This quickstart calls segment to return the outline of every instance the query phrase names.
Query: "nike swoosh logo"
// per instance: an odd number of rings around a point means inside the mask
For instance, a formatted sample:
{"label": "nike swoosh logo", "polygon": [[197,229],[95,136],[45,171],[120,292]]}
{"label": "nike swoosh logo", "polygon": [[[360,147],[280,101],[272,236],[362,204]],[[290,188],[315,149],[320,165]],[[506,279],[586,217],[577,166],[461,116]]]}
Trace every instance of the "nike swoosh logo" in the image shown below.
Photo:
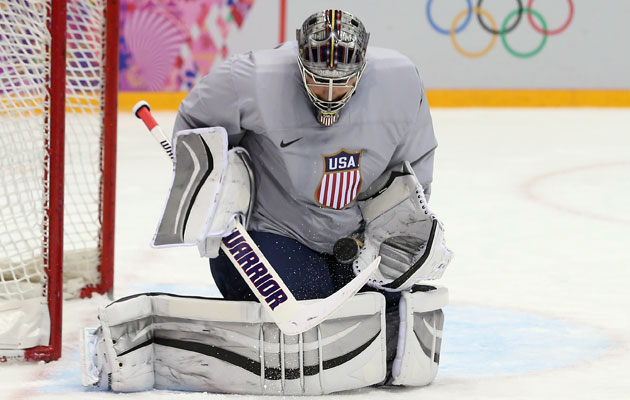
{"label": "nike swoosh logo", "polygon": [[284,140],[281,141],[280,146],[282,148],[284,148],[304,138],[302,137],[299,138],[285,143]]}

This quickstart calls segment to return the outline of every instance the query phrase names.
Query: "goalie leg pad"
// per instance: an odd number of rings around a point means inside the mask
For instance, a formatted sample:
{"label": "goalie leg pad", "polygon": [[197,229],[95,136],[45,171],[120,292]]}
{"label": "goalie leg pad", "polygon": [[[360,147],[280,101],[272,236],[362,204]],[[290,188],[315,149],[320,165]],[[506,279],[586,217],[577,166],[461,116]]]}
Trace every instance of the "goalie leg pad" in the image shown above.
{"label": "goalie leg pad", "polygon": [[323,394],[359,388],[382,382],[386,375],[385,302],[381,293],[359,293],[318,326],[299,335],[285,336],[271,320],[259,303],[185,297],[162,294],[144,294],[117,301],[99,311],[101,325],[97,330],[86,331],[94,338],[83,343],[101,343],[84,347],[84,385],[109,386],[112,390],[123,392],[156,389],[199,391],[219,393],[303,395]]}
{"label": "goalie leg pad", "polygon": [[400,323],[397,352],[392,368],[392,377],[391,384],[395,385],[418,386],[423,386],[431,383],[437,374],[439,363],[444,317],[442,309],[448,302],[448,290],[444,287],[438,287],[426,285],[417,285],[413,287],[413,292],[403,292],[401,298],[399,306]]}

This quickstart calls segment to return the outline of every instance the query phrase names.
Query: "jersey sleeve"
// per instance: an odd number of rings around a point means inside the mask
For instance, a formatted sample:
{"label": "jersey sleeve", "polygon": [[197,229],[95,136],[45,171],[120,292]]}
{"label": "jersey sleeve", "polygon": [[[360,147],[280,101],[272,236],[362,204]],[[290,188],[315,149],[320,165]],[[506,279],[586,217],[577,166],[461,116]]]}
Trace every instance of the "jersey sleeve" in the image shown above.
{"label": "jersey sleeve", "polygon": [[406,160],[410,162],[419,181],[422,185],[425,191],[425,195],[428,201],[430,196],[433,177],[434,154],[437,146],[437,141],[434,133],[433,126],[428,103],[422,82],[419,81],[421,97],[420,98],[416,116],[405,135],[397,147],[393,155],[390,163],[390,167],[398,163]]}
{"label": "jersey sleeve", "polygon": [[173,135],[179,130],[218,126],[225,128],[230,138],[230,145],[236,145],[246,128],[242,124],[245,114],[251,114],[252,110],[248,110],[247,105],[253,104],[242,100],[236,87],[247,84],[237,80],[247,80],[252,76],[253,64],[246,54],[232,57],[213,70],[196,84],[180,104],[174,126]]}

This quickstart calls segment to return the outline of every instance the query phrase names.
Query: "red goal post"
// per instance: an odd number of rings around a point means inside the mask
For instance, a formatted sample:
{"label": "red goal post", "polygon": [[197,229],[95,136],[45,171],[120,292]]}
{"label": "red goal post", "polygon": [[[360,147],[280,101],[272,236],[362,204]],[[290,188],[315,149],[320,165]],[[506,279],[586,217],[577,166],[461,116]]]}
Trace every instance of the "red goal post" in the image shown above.
{"label": "red goal post", "polygon": [[25,359],[50,361],[60,358],[63,298],[84,297],[111,291],[113,283],[115,173],[116,142],[119,4],[117,0],[3,0],[0,4],[0,362]]}

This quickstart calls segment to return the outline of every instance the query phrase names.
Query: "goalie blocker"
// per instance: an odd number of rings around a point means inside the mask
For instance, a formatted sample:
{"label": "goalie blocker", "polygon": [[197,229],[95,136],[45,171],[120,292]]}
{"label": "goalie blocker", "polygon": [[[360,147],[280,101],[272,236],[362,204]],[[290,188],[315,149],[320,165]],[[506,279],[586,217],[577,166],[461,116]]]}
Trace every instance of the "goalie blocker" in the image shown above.
{"label": "goalie blocker", "polygon": [[391,372],[387,371],[386,355],[385,300],[381,294],[374,292],[358,294],[318,326],[298,335],[283,335],[259,303],[147,293],[121,299],[99,310],[100,327],[94,329],[85,329],[81,344],[83,385],[98,386],[121,392],[161,389],[247,394],[302,395],[324,394],[384,383],[418,386],[429,384],[437,374],[444,318],[441,309],[448,303],[448,290],[431,286],[415,286],[413,292],[403,292],[400,304],[400,324],[397,353]]}
{"label": "goalie blocker", "polygon": [[228,150],[228,139],[224,127],[210,127],[176,132],[173,147],[176,151],[173,180],[165,206],[152,242],[153,247],[163,247],[193,245],[197,246],[201,256],[216,257],[223,237],[233,231],[237,219],[242,220],[245,227],[252,208],[255,188],[253,175],[249,163],[249,156],[245,149],[236,146]]}

